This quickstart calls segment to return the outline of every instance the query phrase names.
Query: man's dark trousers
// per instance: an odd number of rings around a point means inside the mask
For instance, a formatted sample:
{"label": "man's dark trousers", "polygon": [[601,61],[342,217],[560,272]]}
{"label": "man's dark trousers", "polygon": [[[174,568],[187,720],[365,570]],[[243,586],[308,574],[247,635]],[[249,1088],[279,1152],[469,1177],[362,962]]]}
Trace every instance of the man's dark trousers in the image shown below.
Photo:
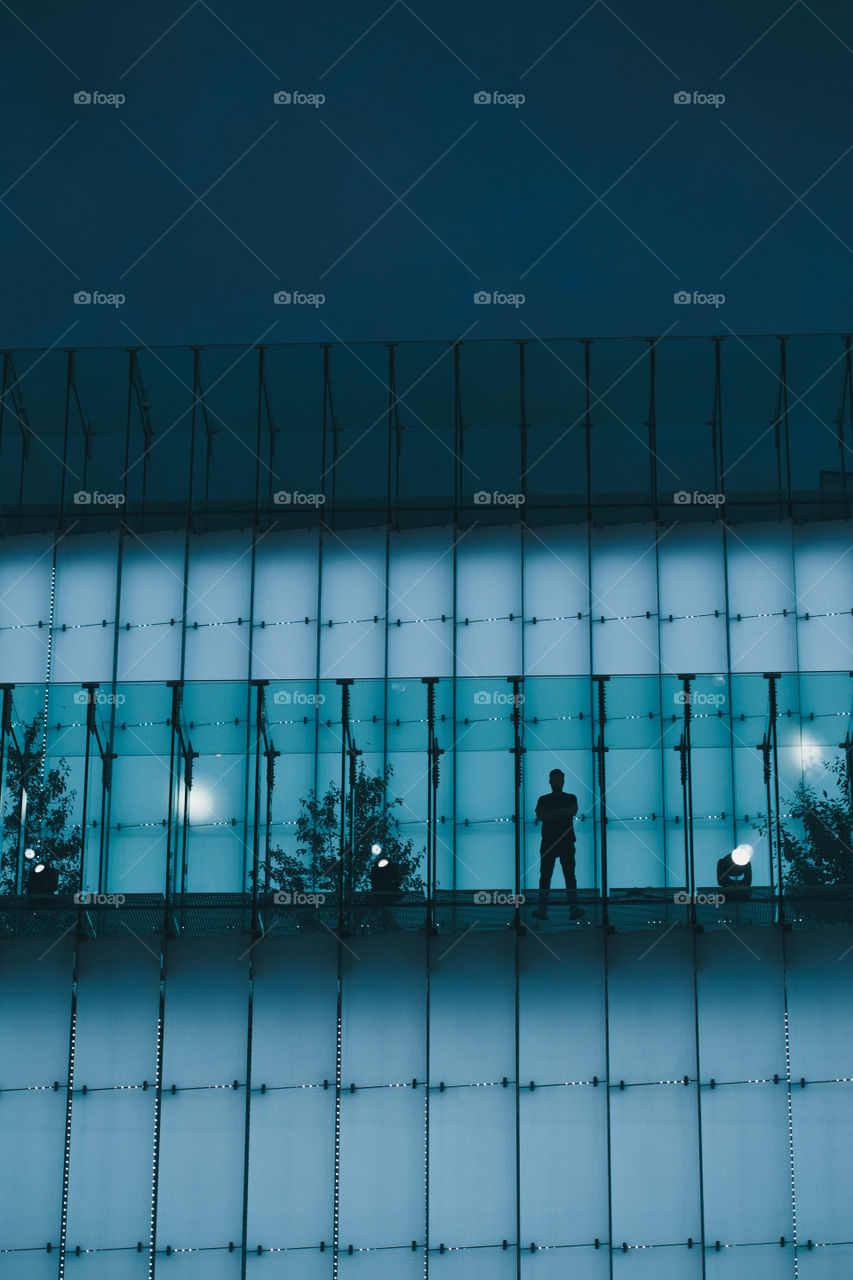
{"label": "man's dark trousers", "polygon": [[575,865],[575,840],[561,840],[551,845],[549,849],[541,854],[540,863],[539,898],[540,909],[547,909],[551,882],[558,858],[565,878],[569,902],[577,902],[577,891]]}

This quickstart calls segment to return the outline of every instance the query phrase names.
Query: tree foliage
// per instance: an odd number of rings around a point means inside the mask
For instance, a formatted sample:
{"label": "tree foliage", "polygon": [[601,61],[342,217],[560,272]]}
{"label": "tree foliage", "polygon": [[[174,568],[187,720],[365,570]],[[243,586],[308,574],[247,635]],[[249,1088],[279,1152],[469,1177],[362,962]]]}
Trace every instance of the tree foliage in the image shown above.
{"label": "tree foliage", "polygon": [[[59,893],[74,893],[79,887],[79,870],[81,843],[80,827],[70,822],[77,793],[67,785],[71,769],[63,757],[42,773],[42,715],[37,715],[32,721],[21,726],[16,741],[7,738],[6,805],[2,820],[2,871],[0,875],[0,892],[8,894],[16,891],[16,872],[21,833],[21,789],[26,789],[25,843],[59,873]],[[26,893],[28,869],[25,865],[22,888]]]}
{"label": "tree foliage", "polygon": [[[785,823],[781,823],[781,845],[784,882],[787,886],[801,888],[832,885],[853,885],[853,825],[848,778],[845,761],[824,762],[825,769],[833,778],[834,795],[803,782],[796,788],[789,816],[798,823],[799,830],[795,832]],[[768,833],[765,821],[759,828],[762,834]]]}
{"label": "tree foliage", "polygon": [[[418,871],[423,851],[415,852],[412,839],[404,839],[394,810],[403,800],[390,798],[388,791],[394,768],[389,764],[383,774],[373,774],[360,761],[355,773],[354,798],[354,838],[350,857],[349,826],[351,795],[347,795],[347,844],[345,865],[347,889],[356,891],[370,889],[370,872],[375,860],[370,848],[375,842],[382,846],[383,855],[400,868],[401,889],[406,892],[421,892],[425,884]],[[269,857],[270,879],[275,888],[298,893],[324,892],[332,895],[338,892],[340,869],[340,820],[341,788],[332,782],[320,798],[313,792],[301,800],[297,824],[297,848],[295,856],[279,848],[271,849]]]}

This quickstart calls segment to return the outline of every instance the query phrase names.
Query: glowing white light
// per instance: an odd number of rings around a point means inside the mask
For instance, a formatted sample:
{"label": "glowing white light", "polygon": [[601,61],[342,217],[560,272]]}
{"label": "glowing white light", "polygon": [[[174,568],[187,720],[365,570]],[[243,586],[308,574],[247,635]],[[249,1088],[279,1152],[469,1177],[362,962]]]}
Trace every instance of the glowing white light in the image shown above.
{"label": "glowing white light", "polygon": [[810,738],[804,735],[801,739],[801,766],[804,771],[821,768],[823,752],[819,744]]}
{"label": "glowing white light", "polygon": [[382,846],[378,843],[373,843],[371,847],[371,852],[372,856],[377,857],[381,854],[382,850]]}
{"label": "glowing white light", "polygon": [[381,868],[385,867],[389,864],[389,860],[383,857],[378,861],[376,865]]}
{"label": "glowing white light", "polygon": [[190,822],[203,822],[211,816],[213,810],[212,797],[209,791],[195,783],[188,793],[188,814]]}
{"label": "glowing white light", "polygon": [[24,853],[24,857],[29,860],[35,858],[35,851],[31,848],[27,848]]}
{"label": "glowing white light", "polygon": [[750,861],[753,854],[753,847],[746,842],[737,846],[731,853],[731,859],[733,863],[739,866],[746,866]]}
{"label": "glowing white light", "polygon": [[45,869],[45,864],[40,862],[35,865],[34,871],[37,873],[42,873]]}

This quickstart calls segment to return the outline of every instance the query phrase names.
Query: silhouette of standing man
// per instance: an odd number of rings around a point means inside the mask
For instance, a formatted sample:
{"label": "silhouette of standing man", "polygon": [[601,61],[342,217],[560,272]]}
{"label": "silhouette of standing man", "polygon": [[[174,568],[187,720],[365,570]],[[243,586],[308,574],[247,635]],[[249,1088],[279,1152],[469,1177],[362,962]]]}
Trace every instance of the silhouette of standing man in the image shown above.
{"label": "silhouette of standing man", "polygon": [[536,820],[542,824],[540,857],[539,907],[531,913],[534,917],[544,920],[548,918],[548,905],[551,882],[556,862],[559,857],[565,880],[569,899],[571,903],[570,918],[577,919],[586,913],[577,905],[576,892],[574,816],[578,810],[577,796],[563,792],[565,776],[561,770],[555,769],[548,774],[552,792],[539,797],[536,807]]}

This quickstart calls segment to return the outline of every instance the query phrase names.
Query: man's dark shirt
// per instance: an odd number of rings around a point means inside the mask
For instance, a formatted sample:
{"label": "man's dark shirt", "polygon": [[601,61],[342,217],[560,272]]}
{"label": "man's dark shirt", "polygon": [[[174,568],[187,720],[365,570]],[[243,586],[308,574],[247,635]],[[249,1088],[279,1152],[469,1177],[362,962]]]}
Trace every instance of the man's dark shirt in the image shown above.
{"label": "man's dark shirt", "polygon": [[539,797],[536,807],[536,817],[542,822],[542,835],[541,852],[554,852],[574,846],[573,815],[578,811],[577,799],[575,795],[563,792],[551,792]]}

